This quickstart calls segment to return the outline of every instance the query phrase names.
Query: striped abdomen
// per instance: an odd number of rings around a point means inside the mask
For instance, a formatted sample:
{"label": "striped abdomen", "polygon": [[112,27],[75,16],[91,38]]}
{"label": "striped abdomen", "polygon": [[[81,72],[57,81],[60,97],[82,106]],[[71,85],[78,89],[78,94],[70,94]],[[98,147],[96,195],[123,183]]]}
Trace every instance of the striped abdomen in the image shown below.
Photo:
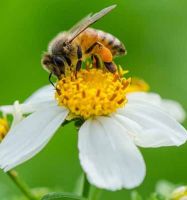
{"label": "striped abdomen", "polygon": [[80,45],[85,51],[91,46],[92,46],[94,42],[99,42],[101,43],[110,50],[113,56],[125,55],[126,54],[126,50],[124,45],[123,44],[119,39],[112,35],[108,33],[104,32],[103,31],[91,28],[88,28],[83,32],[76,38],[76,43],[77,41]]}
{"label": "striped abdomen", "polygon": [[113,55],[113,56],[124,55],[126,54],[126,50],[125,47],[121,41],[117,38],[111,34],[109,33],[104,32],[100,30],[95,30],[98,34],[98,41],[102,43],[105,46],[110,49]]}

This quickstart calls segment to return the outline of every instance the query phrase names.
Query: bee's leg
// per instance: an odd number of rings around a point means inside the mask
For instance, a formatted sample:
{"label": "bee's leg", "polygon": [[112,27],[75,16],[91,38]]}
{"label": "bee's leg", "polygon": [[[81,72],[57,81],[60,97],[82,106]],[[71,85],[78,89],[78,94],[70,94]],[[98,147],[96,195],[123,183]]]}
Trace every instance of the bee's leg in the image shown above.
{"label": "bee's leg", "polygon": [[81,69],[82,61],[83,60],[78,60],[77,64],[76,65],[76,72],[77,72]]}
{"label": "bee's leg", "polygon": [[82,59],[82,50],[80,46],[77,46],[77,57],[78,59]]}
{"label": "bee's leg", "polygon": [[113,62],[113,56],[110,50],[111,49],[109,49],[102,44],[98,42],[97,42],[92,45],[92,46],[87,49],[86,53],[91,53],[92,51],[92,54],[99,55],[104,64],[108,71],[112,72],[110,73],[115,73],[116,71],[116,66]]}
{"label": "bee's leg", "polygon": [[71,60],[72,59],[70,59],[66,56],[64,56],[65,59],[69,67],[70,67],[72,63]]}
{"label": "bee's leg", "polygon": [[101,64],[100,59],[98,55],[93,55],[92,54],[91,59],[93,63],[96,68],[101,68],[102,67]]}
{"label": "bee's leg", "polygon": [[76,66],[76,72],[80,70],[81,69],[82,61],[82,50],[80,46],[77,46],[77,56],[78,60]]}
{"label": "bee's leg", "polygon": [[85,52],[87,54],[91,53],[96,46],[98,46],[103,45],[101,43],[97,42],[93,43]]}
{"label": "bee's leg", "polygon": [[82,50],[80,46],[77,46],[77,59],[78,59],[76,64],[75,71],[75,76],[77,76],[77,72],[81,69],[82,63]]}
{"label": "bee's leg", "polygon": [[97,42],[96,42],[93,44],[85,51],[87,54],[92,53],[91,58],[92,62],[96,68],[100,68],[102,67],[101,64],[100,60],[101,60],[98,54],[95,53],[98,53],[98,48],[102,48],[103,45],[101,43]]}
{"label": "bee's leg", "polygon": [[116,70],[116,65],[112,62],[104,62],[105,67],[109,70],[108,71],[112,72],[110,73],[115,73],[117,69]]}

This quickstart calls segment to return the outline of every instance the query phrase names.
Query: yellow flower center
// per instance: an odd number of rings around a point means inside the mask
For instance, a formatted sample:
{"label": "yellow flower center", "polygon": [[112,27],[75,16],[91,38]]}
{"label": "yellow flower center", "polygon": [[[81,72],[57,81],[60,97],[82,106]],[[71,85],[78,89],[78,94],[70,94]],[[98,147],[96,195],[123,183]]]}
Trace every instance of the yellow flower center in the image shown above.
{"label": "yellow flower center", "polygon": [[0,118],[0,142],[1,142],[7,133],[9,129],[9,127],[8,122],[6,118]]}
{"label": "yellow flower center", "polygon": [[80,116],[86,119],[92,116],[97,116],[108,115],[114,112],[119,108],[124,106],[127,101],[125,96],[127,88],[130,82],[130,79],[126,80],[125,78],[119,78],[118,74],[113,74],[100,69],[91,68],[93,69],[83,69],[78,72],[76,77],[74,71],[68,76],[62,77],[57,83],[57,87],[56,98],[60,106],[64,106],[68,108],[73,115]]}
{"label": "yellow flower center", "polygon": [[130,92],[148,92],[150,88],[148,84],[143,80],[138,78],[133,78],[131,79],[131,83],[130,85],[127,89],[128,94]]}
{"label": "yellow flower center", "polygon": [[186,186],[182,186],[180,187],[179,187],[173,191],[172,195],[171,196],[171,200],[187,200],[187,187]]}

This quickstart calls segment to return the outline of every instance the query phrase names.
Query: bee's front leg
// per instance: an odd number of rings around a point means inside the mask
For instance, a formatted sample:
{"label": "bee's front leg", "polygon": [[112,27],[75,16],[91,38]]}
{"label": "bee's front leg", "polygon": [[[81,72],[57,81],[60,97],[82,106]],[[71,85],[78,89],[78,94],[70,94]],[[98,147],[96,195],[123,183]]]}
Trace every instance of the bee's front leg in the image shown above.
{"label": "bee's front leg", "polygon": [[80,46],[78,46],[77,49],[77,56],[78,60],[76,64],[76,72],[77,72],[81,69],[82,61],[82,50]]}

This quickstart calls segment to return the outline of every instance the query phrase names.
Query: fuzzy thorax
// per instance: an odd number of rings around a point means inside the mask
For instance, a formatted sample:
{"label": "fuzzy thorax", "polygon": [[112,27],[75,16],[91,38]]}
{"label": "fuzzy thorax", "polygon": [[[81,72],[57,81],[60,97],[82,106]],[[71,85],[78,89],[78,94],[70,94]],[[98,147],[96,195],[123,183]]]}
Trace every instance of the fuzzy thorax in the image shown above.
{"label": "fuzzy thorax", "polygon": [[119,108],[124,106],[127,101],[125,96],[127,88],[130,82],[130,79],[120,78],[118,74],[115,74],[98,69],[93,68],[91,69],[83,69],[79,71],[76,75],[72,72],[69,76],[62,77],[62,79],[57,82],[57,87],[56,98],[60,106],[64,106],[68,108],[71,112],[74,115],[82,117],[85,119],[96,116],[108,115],[114,112]]}

